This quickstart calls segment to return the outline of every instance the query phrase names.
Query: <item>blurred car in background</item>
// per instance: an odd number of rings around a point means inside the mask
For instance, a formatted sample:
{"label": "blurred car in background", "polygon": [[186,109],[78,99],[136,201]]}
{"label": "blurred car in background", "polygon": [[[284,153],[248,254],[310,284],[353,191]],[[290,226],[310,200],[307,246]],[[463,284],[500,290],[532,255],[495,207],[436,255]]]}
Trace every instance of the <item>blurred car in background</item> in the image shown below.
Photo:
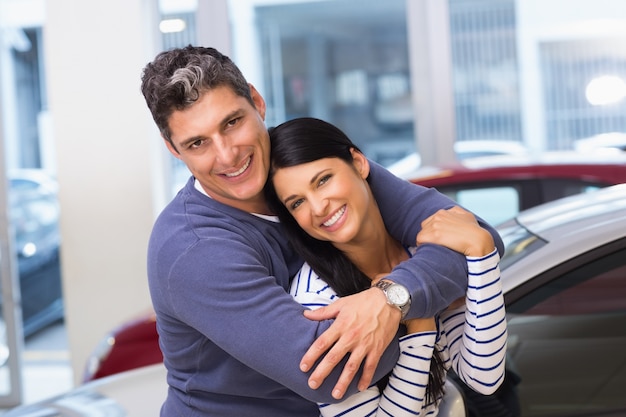
{"label": "blurred car in background", "polygon": [[[17,271],[22,312],[22,332],[24,337],[28,337],[54,323],[64,318],[61,277],[58,187],[53,177],[40,170],[34,169],[11,170],[8,175],[8,216],[14,236],[13,247],[16,253]],[[4,364],[8,358],[7,336],[4,318],[0,316],[0,366]]]}
{"label": "blurred car in background", "polygon": [[[469,140],[455,142],[453,145],[457,159],[461,161],[472,158],[480,157],[506,155],[513,156],[528,155],[528,149],[519,142],[507,140]],[[385,167],[398,176],[404,178],[410,175],[422,165],[421,157],[419,153],[413,152]],[[384,150],[387,143],[383,142],[378,146]],[[368,157],[370,156],[371,148],[366,148]]]}
{"label": "blurred car in background", "polygon": [[81,385],[63,394],[37,402],[16,407],[2,414],[5,417],[104,417],[154,417],[160,415],[160,409],[167,393],[166,372],[165,368],[161,362],[160,364],[139,368]]}
{"label": "blurred car in background", "polygon": [[23,334],[27,337],[64,318],[60,261],[60,243],[58,185],[53,177],[40,170],[32,169],[11,170],[8,175],[9,185],[9,217],[15,236],[14,249],[17,253],[17,265],[21,297]]}
{"label": "blurred car in background", "polygon": [[[508,331],[507,374],[504,383],[494,395],[481,396],[470,391],[461,384],[450,384],[455,375],[450,374],[447,408],[439,415],[453,417],[481,417],[499,409],[509,415],[555,417],[601,417],[626,415],[626,397],[622,394],[626,375],[626,183],[553,201],[522,212],[512,219],[497,226],[506,248],[501,263],[503,289],[507,309]],[[20,406],[4,415],[8,417],[116,415],[140,417],[155,415],[166,394],[165,369],[162,362],[89,382],[63,395],[31,405]],[[159,349],[155,334],[153,345],[145,349]]]}
{"label": "blurred car in background", "polygon": [[405,173],[404,178],[409,179],[413,182],[428,187],[433,187],[481,217],[491,224],[495,225],[512,217],[522,210],[556,199],[605,187],[626,182],[626,153],[612,154],[594,153],[586,155],[568,150],[567,152],[547,152],[536,155],[496,156],[466,159],[455,164],[419,168],[410,173]]}
{"label": "blurred car in background", "polygon": [[609,152],[626,152],[626,133],[620,132],[611,132],[595,135],[587,138],[576,140],[574,143],[574,148],[576,151],[585,153],[596,152],[608,153]]}
{"label": "blurred car in background", "polygon": [[99,343],[88,358],[84,371],[83,378],[84,382],[97,379],[128,370],[164,361],[159,345],[155,313],[151,310],[129,321],[110,331]]}

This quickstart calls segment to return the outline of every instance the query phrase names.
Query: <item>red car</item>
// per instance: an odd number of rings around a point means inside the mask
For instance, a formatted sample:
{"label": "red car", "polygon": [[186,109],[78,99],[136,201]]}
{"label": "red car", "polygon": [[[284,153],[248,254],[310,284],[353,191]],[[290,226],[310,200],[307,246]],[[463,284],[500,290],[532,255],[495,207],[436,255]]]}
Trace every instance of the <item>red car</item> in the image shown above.
{"label": "red car", "polygon": [[484,157],[468,159],[452,165],[420,168],[404,176],[414,183],[435,188],[494,225],[513,217],[520,211],[556,199],[626,182],[626,153],[605,154],[601,153],[586,154],[575,152],[549,152],[538,155]]}
{"label": "red car", "polygon": [[[409,178],[414,182],[429,187],[435,187],[494,225],[513,217],[521,210],[558,198],[626,182],[626,155],[588,155],[569,153],[547,153],[540,156],[490,157],[470,159],[453,166],[417,169]],[[89,360],[84,377],[86,381],[134,368],[163,361],[159,347],[154,313],[150,312],[144,316],[124,324],[108,334]]]}
{"label": "red car", "polygon": [[162,362],[163,358],[159,345],[156,327],[156,317],[154,311],[150,311],[145,314],[122,324],[108,333],[101,341],[88,359],[84,372],[83,381],[86,382],[128,370]]}

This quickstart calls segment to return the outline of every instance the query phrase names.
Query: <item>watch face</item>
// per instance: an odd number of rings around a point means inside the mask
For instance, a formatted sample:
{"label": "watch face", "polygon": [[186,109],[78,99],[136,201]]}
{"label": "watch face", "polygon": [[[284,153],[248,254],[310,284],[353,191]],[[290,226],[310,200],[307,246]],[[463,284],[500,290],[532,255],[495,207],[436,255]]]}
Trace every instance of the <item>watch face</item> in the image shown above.
{"label": "watch face", "polygon": [[399,285],[393,285],[388,288],[387,292],[389,301],[398,306],[402,306],[408,303],[410,296],[407,290],[403,286]]}

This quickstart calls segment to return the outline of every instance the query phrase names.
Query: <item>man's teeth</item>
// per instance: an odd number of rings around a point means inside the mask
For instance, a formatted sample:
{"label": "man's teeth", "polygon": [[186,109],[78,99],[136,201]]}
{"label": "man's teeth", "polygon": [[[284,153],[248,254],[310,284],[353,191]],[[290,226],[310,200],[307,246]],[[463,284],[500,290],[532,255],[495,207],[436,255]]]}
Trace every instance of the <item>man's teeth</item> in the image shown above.
{"label": "man's teeth", "polygon": [[252,158],[248,158],[246,162],[242,168],[236,172],[227,174],[224,174],[228,177],[235,177],[242,174],[248,167],[250,165],[251,159]]}
{"label": "man's teeth", "polygon": [[323,223],[324,226],[328,227],[334,225],[343,214],[345,212],[346,208],[344,205],[340,210],[333,215],[329,220]]}

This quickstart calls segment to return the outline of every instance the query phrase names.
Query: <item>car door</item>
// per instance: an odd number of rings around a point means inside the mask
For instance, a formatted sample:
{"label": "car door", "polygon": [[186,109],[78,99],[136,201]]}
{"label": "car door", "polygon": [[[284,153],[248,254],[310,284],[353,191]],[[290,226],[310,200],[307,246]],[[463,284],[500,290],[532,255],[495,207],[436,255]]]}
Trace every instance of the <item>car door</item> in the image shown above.
{"label": "car door", "polygon": [[626,414],[626,342],[626,239],[622,239],[568,261],[530,280],[506,295],[509,330],[507,367],[519,377],[520,381],[516,388],[521,416],[598,416]]}

